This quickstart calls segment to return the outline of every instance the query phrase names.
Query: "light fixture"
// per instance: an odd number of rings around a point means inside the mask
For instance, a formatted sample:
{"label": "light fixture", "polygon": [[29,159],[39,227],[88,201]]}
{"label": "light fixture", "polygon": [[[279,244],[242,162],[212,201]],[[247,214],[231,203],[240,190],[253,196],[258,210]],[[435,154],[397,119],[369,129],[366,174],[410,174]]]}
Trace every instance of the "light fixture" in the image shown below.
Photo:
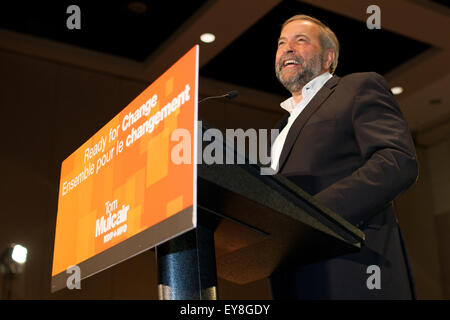
{"label": "light fixture", "polygon": [[132,13],[137,15],[141,15],[147,12],[148,8],[147,4],[141,1],[133,1],[128,4],[128,10]]}
{"label": "light fixture", "polygon": [[402,93],[403,92],[403,88],[399,86],[395,86],[397,87],[393,87],[392,86],[391,91],[394,95],[398,95]]}
{"label": "light fixture", "polygon": [[13,285],[14,279],[18,277],[18,275],[24,272],[25,264],[26,264],[28,251],[27,248],[19,244],[12,243],[1,253],[0,258],[0,272],[2,275],[1,299],[11,299],[13,291]]}
{"label": "light fixture", "polygon": [[12,243],[5,249],[1,255],[0,262],[0,269],[2,273],[6,273],[17,274],[22,273],[24,270],[28,252],[27,248],[21,245],[16,243]]}
{"label": "light fixture", "polygon": [[15,244],[13,248],[12,254],[11,256],[14,261],[21,264],[25,263],[27,259],[27,248],[26,248],[19,244]]}
{"label": "light fixture", "polygon": [[215,35],[211,33],[205,33],[200,36],[201,41],[205,43],[211,43],[215,41]]}

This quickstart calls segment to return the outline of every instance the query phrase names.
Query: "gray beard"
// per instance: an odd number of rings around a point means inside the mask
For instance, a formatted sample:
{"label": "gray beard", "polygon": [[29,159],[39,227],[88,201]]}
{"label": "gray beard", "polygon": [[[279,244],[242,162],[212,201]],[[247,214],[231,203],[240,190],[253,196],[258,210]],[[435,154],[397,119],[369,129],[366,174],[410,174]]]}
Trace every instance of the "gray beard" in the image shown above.
{"label": "gray beard", "polygon": [[[277,77],[280,82],[286,89],[292,93],[296,92],[300,92],[305,85],[321,73],[322,67],[322,55],[319,53],[307,61],[298,58],[296,59],[302,61],[301,65],[301,69],[298,73],[293,75],[288,79],[283,79],[282,76],[281,65],[276,63],[275,67],[275,72]],[[285,59],[280,59],[280,62],[284,60]]]}

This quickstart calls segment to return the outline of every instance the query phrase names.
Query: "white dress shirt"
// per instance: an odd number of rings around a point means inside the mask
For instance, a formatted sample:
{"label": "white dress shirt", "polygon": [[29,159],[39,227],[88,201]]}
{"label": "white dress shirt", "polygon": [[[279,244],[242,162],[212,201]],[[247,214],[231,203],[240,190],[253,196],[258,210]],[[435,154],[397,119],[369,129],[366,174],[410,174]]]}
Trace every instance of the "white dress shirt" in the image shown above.
{"label": "white dress shirt", "polygon": [[292,125],[299,115],[308,104],[315,95],[332,76],[328,71],[316,77],[306,84],[302,89],[302,100],[296,105],[293,97],[291,97],[280,104],[281,107],[286,110],[290,113],[287,124],[286,125],[277,137],[274,142],[271,149],[271,168],[276,172],[278,172],[279,166],[279,161],[282,150],[288,133]]}

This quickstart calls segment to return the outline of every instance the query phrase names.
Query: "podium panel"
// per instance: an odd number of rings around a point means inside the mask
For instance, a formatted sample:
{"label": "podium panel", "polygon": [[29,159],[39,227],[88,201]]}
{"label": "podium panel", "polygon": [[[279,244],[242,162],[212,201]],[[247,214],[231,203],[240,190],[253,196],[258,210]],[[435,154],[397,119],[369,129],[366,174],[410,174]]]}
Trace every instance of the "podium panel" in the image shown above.
{"label": "podium panel", "polygon": [[363,243],[364,235],[361,231],[330,210],[322,206],[312,197],[282,176],[261,176],[257,167],[249,165],[220,166],[208,165],[198,165],[198,212],[203,212],[217,217],[219,221],[215,230],[215,247],[218,275],[223,278],[232,282],[243,284],[268,277],[276,268],[290,264],[306,264],[358,251]]}

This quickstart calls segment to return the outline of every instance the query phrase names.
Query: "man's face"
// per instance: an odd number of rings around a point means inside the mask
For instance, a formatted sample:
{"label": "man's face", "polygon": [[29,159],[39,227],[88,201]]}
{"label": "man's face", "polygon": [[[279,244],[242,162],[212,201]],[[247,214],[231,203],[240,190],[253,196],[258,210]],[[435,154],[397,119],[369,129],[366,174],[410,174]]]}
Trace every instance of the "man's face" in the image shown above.
{"label": "man's face", "polygon": [[301,20],[297,20],[289,23],[282,30],[278,43],[278,47],[276,55],[275,67],[276,75],[279,80],[291,93],[296,92],[300,92],[304,85],[315,77],[323,72],[323,60],[322,49],[319,40],[320,29],[317,25],[309,21]]}

